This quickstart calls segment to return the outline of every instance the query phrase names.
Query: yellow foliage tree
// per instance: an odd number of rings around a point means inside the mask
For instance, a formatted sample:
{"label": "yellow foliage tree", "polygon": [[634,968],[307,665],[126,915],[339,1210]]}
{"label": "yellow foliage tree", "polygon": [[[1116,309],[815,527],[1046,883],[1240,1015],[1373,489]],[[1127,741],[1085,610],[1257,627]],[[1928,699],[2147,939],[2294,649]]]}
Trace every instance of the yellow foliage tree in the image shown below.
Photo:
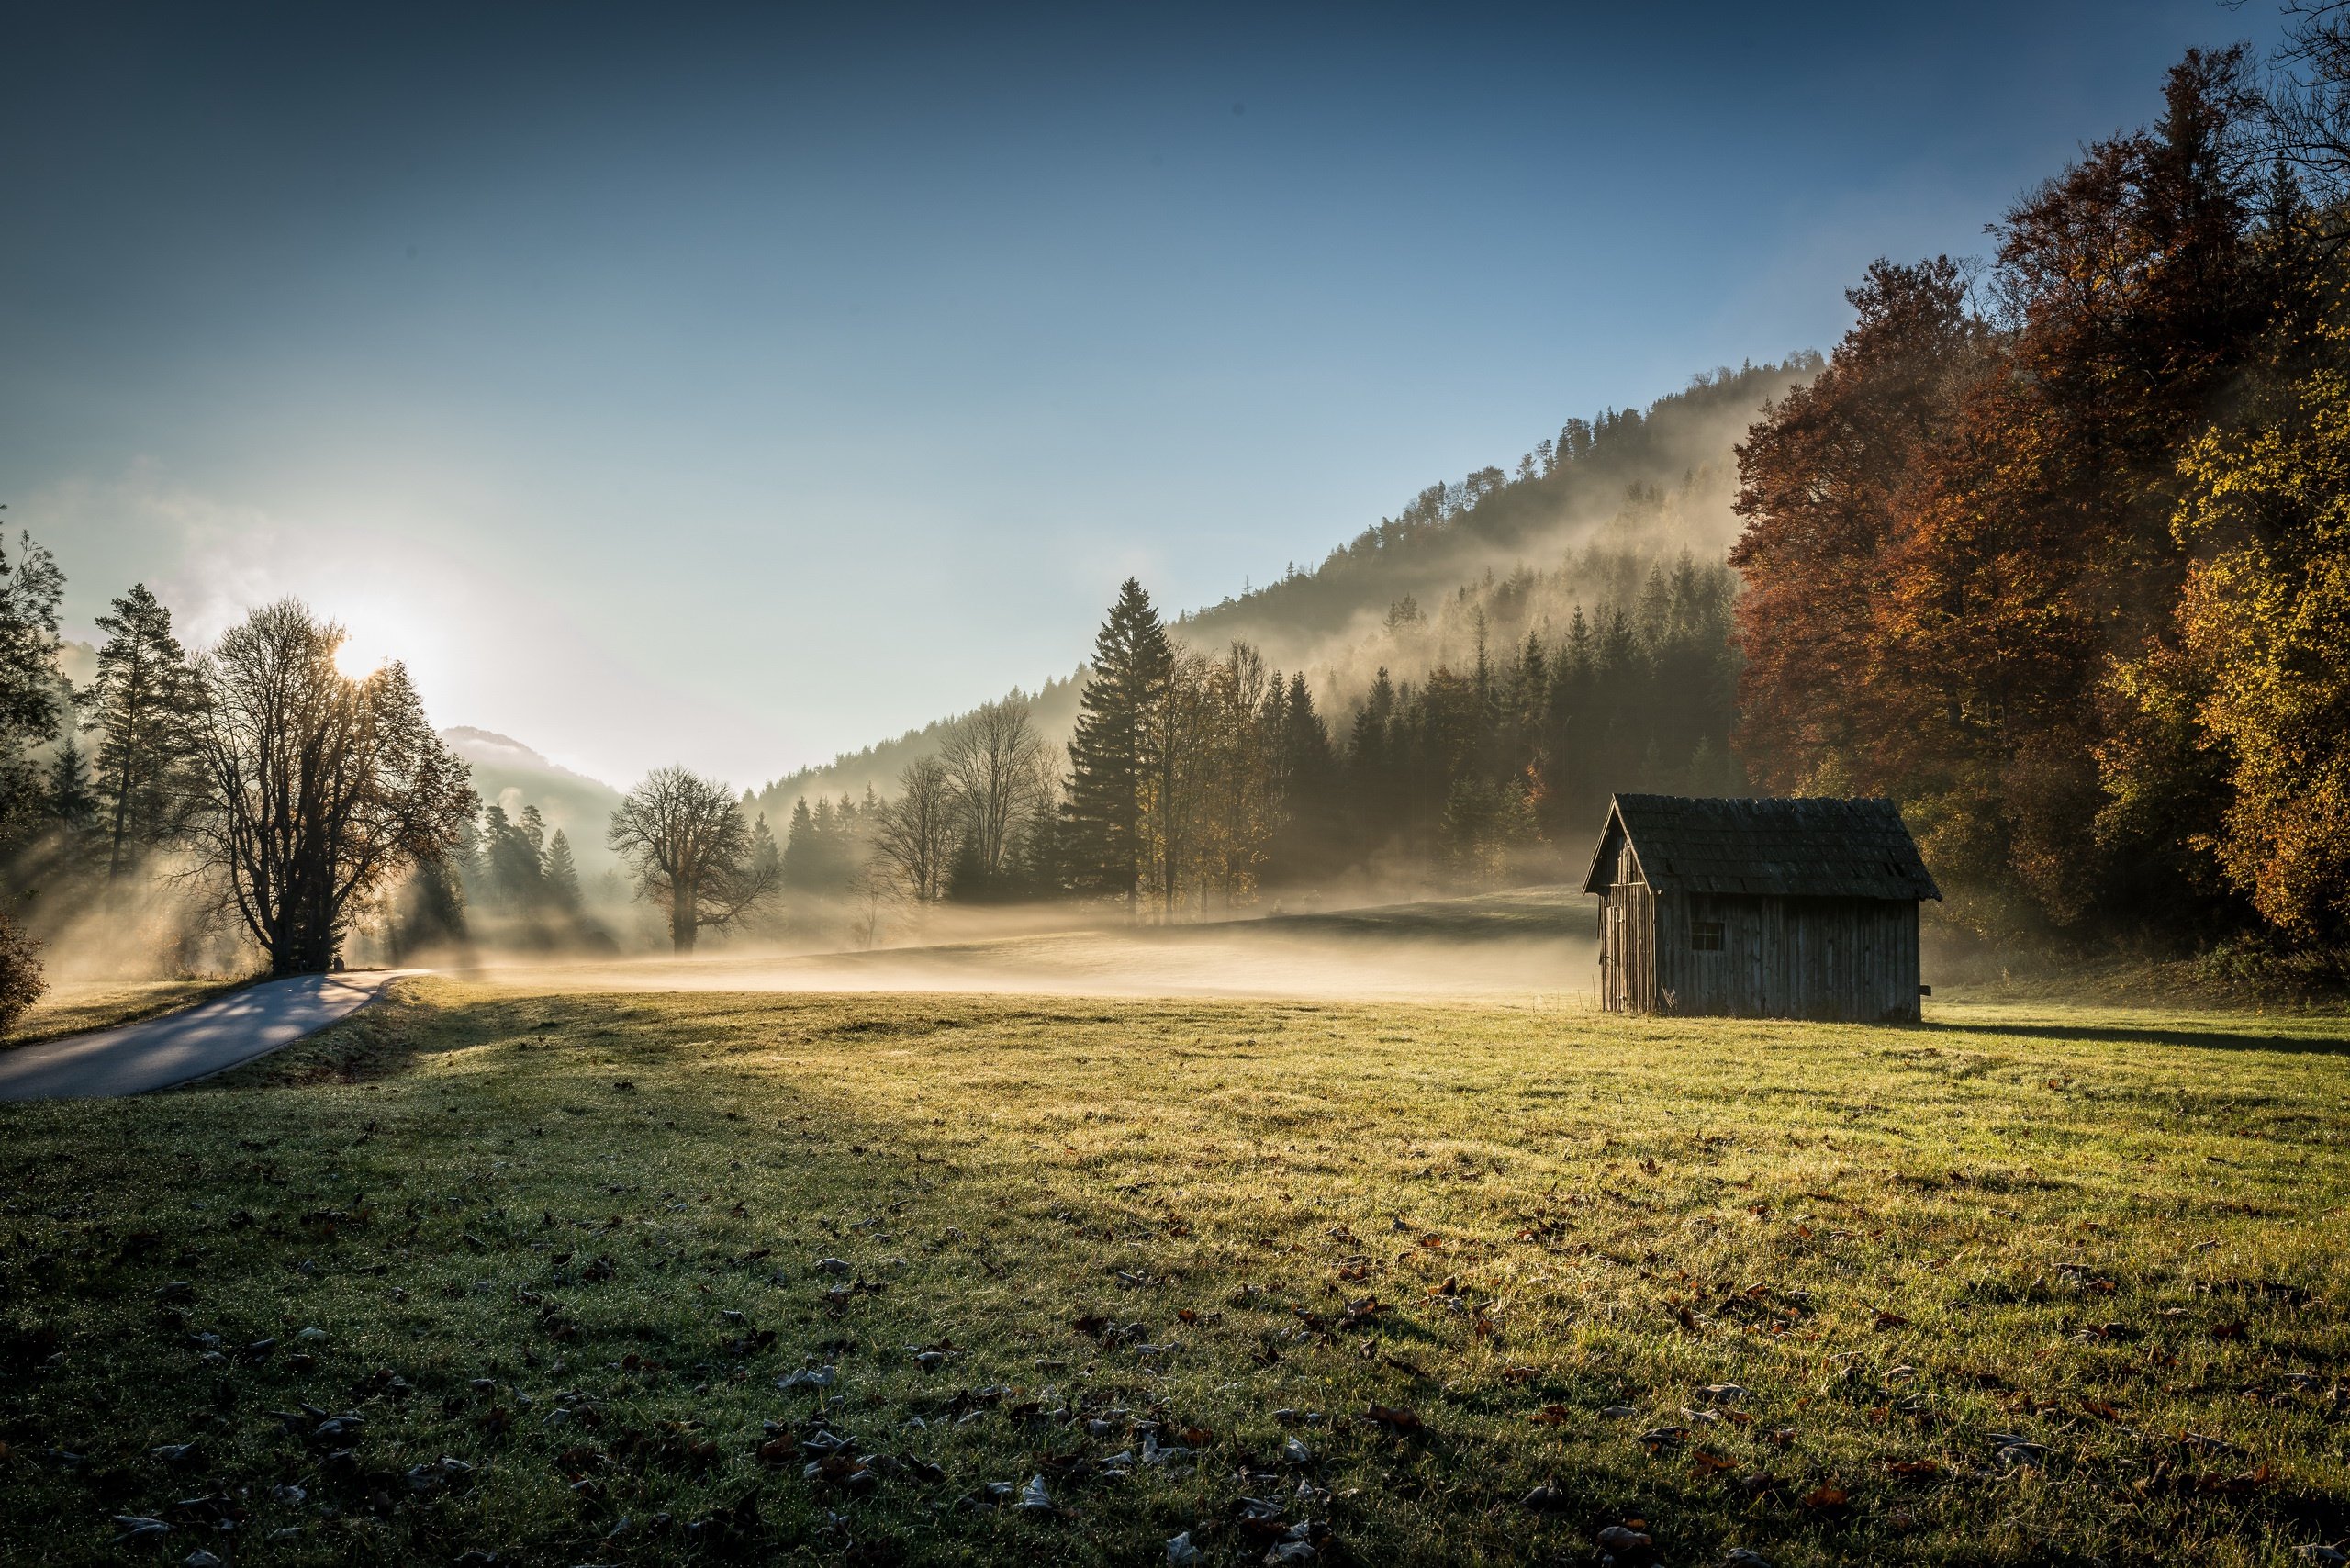
{"label": "yellow foliage tree", "polygon": [[2350,311],[2333,310],[2331,323],[2303,342],[2300,374],[2278,378],[2241,418],[2197,441],[2181,465],[2189,484],[2174,525],[2192,561],[2177,608],[2180,658],[2144,661],[2123,671],[2121,685],[2152,711],[2190,703],[2204,745],[2224,756],[2228,800],[2218,826],[2199,841],[2268,923],[2299,938],[2316,938],[2350,929]]}

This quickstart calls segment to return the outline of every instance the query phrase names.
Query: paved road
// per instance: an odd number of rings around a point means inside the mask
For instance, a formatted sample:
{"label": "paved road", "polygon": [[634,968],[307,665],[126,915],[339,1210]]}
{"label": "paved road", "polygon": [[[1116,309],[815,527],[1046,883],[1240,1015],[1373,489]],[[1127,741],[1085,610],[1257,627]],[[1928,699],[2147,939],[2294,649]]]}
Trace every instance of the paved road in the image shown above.
{"label": "paved road", "polygon": [[287,979],[257,984],[192,1008],[117,1027],[0,1052],[0,1100],[124,1096],[187,1082],[266,1055],[339,1020],[375,998],[389,980],[418,970],[373,970]]}

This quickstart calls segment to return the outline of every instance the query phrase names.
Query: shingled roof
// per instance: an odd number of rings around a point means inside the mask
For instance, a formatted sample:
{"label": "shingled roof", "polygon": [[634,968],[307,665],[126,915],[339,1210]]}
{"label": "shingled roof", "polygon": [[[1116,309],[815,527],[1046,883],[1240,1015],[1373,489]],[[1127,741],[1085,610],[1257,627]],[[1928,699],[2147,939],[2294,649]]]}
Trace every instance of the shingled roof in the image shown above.
{"label": "shingled roof", "polygon": [[1658,890],[1707,893],[1909,900],[1942,899],[1893,801],[1884,798],[1710,799],[1627,793],[1615,797],[1583,890],[1602,893],[1613,879],[1615,846],[1627,834],[1647,882]]}

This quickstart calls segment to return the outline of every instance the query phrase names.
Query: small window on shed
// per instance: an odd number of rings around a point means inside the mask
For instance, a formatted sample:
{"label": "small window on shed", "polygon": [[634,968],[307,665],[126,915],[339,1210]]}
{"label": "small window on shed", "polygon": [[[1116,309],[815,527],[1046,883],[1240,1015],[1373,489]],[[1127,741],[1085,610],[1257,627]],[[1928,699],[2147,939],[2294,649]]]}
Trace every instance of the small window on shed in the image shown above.
{"label": "small window on shed", "polygon": [[1695,920],[1691,923],[1691,947],[1693,951],[1718,952],[1723,949],[1724,926],[1722,922],[1715,920]]}

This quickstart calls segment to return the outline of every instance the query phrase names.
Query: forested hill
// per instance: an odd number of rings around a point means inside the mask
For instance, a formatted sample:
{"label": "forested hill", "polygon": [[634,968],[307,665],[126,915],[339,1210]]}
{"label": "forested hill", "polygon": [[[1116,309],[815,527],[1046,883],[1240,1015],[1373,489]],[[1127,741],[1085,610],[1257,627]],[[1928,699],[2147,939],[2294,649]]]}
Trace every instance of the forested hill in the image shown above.
{"label": "forested hill", "polygon": [[[915,758],[937,753],[948,731],[964,716],[957,714],[938,719],[922,727],[835,757],[830,764],[797,770],[749,792],[750,807],[778,823],[788,818],[796,801],[822,797],[859,799],[869,790],[878,796],[890,795],[901,770]],[[1081,663],[1069,677],[1046,681],[1033,694],[1015,688],[1010,695],[1027,699],[1033,722],[1056,745],[1065,742],[1074,727],[1080,689],[1087,670]],[[1072,630],[1072,646],[1081,648],[1091,631]]]}
{"label": "forested hill", "polygon": [[1495,465],[1423,490],[1395,515],[1367,527],[1311,570],[1293,569],[1277,582],[1181,617],[1177,623],[1192,642],[1207,647],[1238,636],[1290,667],[1315,663],[1331,640],[1365,630],[1406,597],[1425,604],[1493,574],[1557,566],[1566,552],[1593,546],[1645,553],[1689,548],[1700,560],[1722,557],[1740,531],[1729,506],[1736,489],[1735,445],[1769,401],[1810,380],[1821,365],[1818,354],[1798,352],[1783,364],[1726,368],[1695,377],[1688,388],[1639,410],[1608,410],[1589,420],[1575,419],[1506,470]]}
{"label": "forested hill", "polygon": [[[1177,618],[1173,630],[1192,645],[1212,653],[1237,638],[1254,644],[1275,666],[1304,672],[1331,724],[1341,731],[1383,664],[1399,680],[1472,658],[1479,633],[1498,643],[1545,626],[1561,628],[1573,607],[1630,602],[1648,570],[1687,549],[1700,562],[1719,561],[1739,531],[1729,505],[1737,485],[1733,447],[1768,402],[1815,375],[1821,361],[1807,351],[1778,364],[1716,370],[1644,410],[1606,410],[1591,420],[1573,419],[1507,469],[1496,465],[1426,489],[1307,569],[1293,568],[1277,582]],[[889,794],[905,764],[936,750],[953,718],[781,778],[753,792],[753,807],[781,822],[798,799]],[[1070,678],[1048,681],[1031,696],[1035,723],[1054,742],[1065,741],[1074,722],[1082,666]],[[1089,646],[1092,627],[1069,628],[1073,655]]]}

